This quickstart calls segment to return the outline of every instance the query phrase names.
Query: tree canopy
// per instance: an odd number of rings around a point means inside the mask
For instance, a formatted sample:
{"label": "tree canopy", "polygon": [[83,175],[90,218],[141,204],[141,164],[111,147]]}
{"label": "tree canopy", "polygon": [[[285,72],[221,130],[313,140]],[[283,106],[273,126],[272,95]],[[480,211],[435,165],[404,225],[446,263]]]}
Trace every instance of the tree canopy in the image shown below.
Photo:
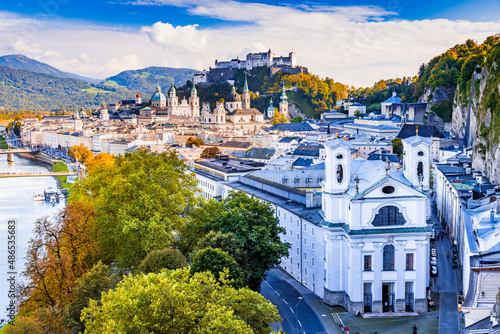
{"label": "tree canopy", "polygon": [[75,145],[71,147],[68,151],[68,155],[73,159],[82,163],[85,164],[90,161],[94,158],[94,154],[87,147],[82,144],[80,145]]}
{"label": "tree canopy", "polygon": [[85,333],[140,333],[144,334],[153,333],[212,333],[216,334],[233,333],[271,333],[269,324],[280,320],[277,309],[261,295],[246,288],[236,289],[226,283],[225,276],[219,282],[208,272],[189,274],[189,268],[169,272],[165,271],[155,274],[128,276],[113,290],[102,294],[101,305],[94,301],[90,301],[90,306],[84,310],[82,316],[86,326]]}
{"label": "tree canopy", "polygon": [[206,147],[202,152],[200,155],[200,158],[203,159],[208,159],[213,158],[217,155],[222,153],[221,152],[219,148],[215,147]]}
{"label": "tree canopy", "polygon": [[164,249],[172,244],[174,231],[183,229],[183,225],[191,219],[190,214],[197,204],[197,183],[193,174],[187,173],[187,166],[171,151],[159,154],[151,153],[144,148],[134,152],[116,157],[114,163],[96,168],[89,169],[87,179],[75,184],[72,196],[90,204],[96,208],[95,228],[98,232],[97,242],[104,255],[105,264],[113,261],[122,268],[136,267],[150,251]]}
{"label": "tree canopy", "polygon": [[281,242],[279,235],[285,233],[285,229],[279,226],[279,220],[274,214],[274,210],[270,205],[248,195],[243,192],[231,192],[229,196],[220,202],[220,211],[215,215],[213,220],[208,225],[208,229],[225,233],[232,233],[239,247],[245,252],[248,259],[248,267],[242,268],[244,275],[244,284],[254,290],[258,290],[262,281],[266,276],[265,272],[275,265],[280,264],[280,258],[288,255],[289,244]]}

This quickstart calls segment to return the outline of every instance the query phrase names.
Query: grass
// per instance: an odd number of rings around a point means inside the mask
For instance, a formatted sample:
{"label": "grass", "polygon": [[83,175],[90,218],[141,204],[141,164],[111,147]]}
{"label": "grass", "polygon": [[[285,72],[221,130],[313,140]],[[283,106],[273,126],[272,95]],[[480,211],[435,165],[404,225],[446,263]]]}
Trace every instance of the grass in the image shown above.
{"label": "grass", "polygon": [[4,137],[0,137],[0,149],[7,149],[9,148],[7,144],[6,139]]}
{"label": "grass", "polygon": [[112,80],[108,80],[103,83],[106,86],[115,87],[119,87],[119,85],[116,81]]}
{"label": "grass", "polygon": [[91,87],[93,88],[82,89],[79,91],[86,93],[92,94],[103,93],[108,93],[110,92],[105,90],[94,88],[96,87]]}
{"label": "grass", "polygon": [[[52,165],[51,169],[55,172],[69,172],[69,167],[68,169],[67,165],[62,162],[57,162],[56,164]],[[72,185],[70,183],[66,183],[67,179],[67,176],[56,176],[60,182],[61,188],[68,188]]]}

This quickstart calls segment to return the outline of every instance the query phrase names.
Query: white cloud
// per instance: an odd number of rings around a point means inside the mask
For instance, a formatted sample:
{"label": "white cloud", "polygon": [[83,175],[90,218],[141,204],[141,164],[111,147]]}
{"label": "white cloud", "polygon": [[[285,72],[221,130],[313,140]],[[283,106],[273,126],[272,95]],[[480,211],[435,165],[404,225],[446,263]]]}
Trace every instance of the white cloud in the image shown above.
{"label": "white cloud", "polygon": [[[393,12],[379,7],[361,6],[336,7],[332,6],[305,6],[297,7],[215,0],[138,0],[134,4],[147,5],[172,5],[185,8],[189,13],[230,21],[236,20],[248,23],[229,26],[225,25],[203,28],[196,25],[174,26],[167,22],[157,22],[139,29],[116,26],[112,27],[60,20],[47,24],[0,11],[0,53],[21,52],[40,61],[44,61],[62,70],[97,78],[103,78],[114,75],[123,70],[155,66],[188,67],[201,70],[213,66],[215,59],[223,60],[271,49],[277,54],[287,54],[293,49],[296,53],[300,64],[309,68],[310,72],[355,86],[369,86],[381,79],[416,75],[420,65],[449,48],[470,38],[481,42],[488,36],[500,31],[500,21],[484,22],[453,21],[444,19],[412,21],[397,19]],[[34,35],[26,33],[26,26],[36,27]]]}
{"label": "white cloud", "polygon": [[147,33],[153,43],[169,48],[180,48],[190,52],[198,52],[204,49],[207,44],[207,38],[209,34],[207,31],[201,31],[197,30],[198,25],[179,26],[175,27],[168,23],[157,22],[152,27],[143,27],[140,32]]}

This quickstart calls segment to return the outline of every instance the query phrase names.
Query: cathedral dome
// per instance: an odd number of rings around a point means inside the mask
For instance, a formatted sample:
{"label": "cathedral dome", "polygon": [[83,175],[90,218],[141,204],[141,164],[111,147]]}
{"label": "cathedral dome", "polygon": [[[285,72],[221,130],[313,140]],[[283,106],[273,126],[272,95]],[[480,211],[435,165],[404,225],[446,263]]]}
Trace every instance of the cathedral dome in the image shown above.
{"label": "cathedral dome", "polygon": [[152,101],[166,101],[166,98],[164,94],[162,92],[161,94],[161,89],[159,85],[156,88],[155,93],[152,95],[151,100]]}
{"label": "cathedral dome", "polygon": [[231,93],[227,96],[226,102],[241,102],[241,96],[235,91],[235,87],[233,85]]}

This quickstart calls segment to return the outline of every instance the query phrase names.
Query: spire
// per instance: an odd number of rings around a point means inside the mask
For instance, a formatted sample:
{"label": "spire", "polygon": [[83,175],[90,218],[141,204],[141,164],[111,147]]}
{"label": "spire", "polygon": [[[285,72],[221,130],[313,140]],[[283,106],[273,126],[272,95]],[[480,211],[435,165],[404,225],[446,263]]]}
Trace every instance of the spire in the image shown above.
{"label": "spire", "polygon": [[193,80],[193,85],[191,91],[191,93],[196,93],[197,91],[197,89],[196,89],[194,81]]}
{"label": "spire", "polygon": [[273,103],[272,97],[270,100],[269,106],[274,108]]}
{"label": "spire", "polygon": [[158,82],[155,90],[156,93],[161,93],[161,88]]}
{"label": "spire", "polygon": [[287,101],[287,97],[285,87],[285,83],[283,80],[283,86],[282,91],[281,98],[280,98],[282,102],[286,102]]}
{"label": "spire", "polygon": [[247,75],[245,71],[245,79],[243,93],[247,93],[249,91],[247,81]]}
{"label": "spire", "polygon": [[173,80],[171,83],[171,87],[170,88],[169,93],[175,93],[175,88]]}
{"label": "spire", "polygon": [[234,85],[233,87],[232,85],[231,94],[237,93],[236,92]]}

